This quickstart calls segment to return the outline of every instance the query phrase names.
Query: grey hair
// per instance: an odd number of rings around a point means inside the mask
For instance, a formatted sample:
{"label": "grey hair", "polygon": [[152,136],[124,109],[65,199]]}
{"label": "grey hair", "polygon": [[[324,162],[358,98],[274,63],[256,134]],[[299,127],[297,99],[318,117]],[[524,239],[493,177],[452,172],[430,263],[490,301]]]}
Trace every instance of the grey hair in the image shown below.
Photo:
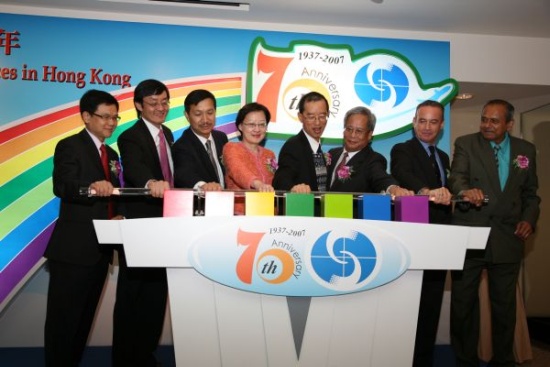
{"label": "grey hair", "polygon": [[374,131],[376,123],[376,117],[372,111],[367,108],[363,106],[358,106],[353,108],[346,112],[344,119],[344,128],[349,118],[353,115],[359,114],[363,115],[367,117],[367,128],[369,132],[370,132]]}

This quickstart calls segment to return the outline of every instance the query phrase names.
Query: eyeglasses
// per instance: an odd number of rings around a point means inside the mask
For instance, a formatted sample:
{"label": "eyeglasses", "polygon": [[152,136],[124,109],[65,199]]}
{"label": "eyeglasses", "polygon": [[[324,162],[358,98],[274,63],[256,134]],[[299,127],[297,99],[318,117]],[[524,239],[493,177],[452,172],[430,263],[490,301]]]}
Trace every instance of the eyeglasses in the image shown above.
{"label": "eyeglasses", "polygon": [[119,115],[116,115],[112,116],[107,114],[103,115],[102,115],[95,113],[91,113],[95,116],[100,118],[104,121],[106,122],[110,121],[119,122],[121,118]]}
{"label": "eyeglasses", "polygon": [[267,123],[265,122],[259,123],[255,123],[249,122],[251,123],[243,122],[243,126],[247,129],[249,130],[260,129],[258,130],[263,130],[267,128]]}
{"label": "eyeglasses", "polygon": [[143,103],[153,108],[161,107],[162,108],[166,108],[170,106],[170,101],[166,100],[153,102],[148,102],[144,100]]}
{"label": "eyeglasses", "polygon": [[321,115],[303,115],[305,120],[308,122],[313,122],[317,120],[318,121],[322,123],[326,122],[328,120],[328,116],[323,114]]}
{"label": "eyeglasses", "polygon": [[349,127],[345,127],[344,130],[351,135],[355,134],[354,133],[359,136],[362,136],[366,134],[367,132],[367,130],[359,128]]}

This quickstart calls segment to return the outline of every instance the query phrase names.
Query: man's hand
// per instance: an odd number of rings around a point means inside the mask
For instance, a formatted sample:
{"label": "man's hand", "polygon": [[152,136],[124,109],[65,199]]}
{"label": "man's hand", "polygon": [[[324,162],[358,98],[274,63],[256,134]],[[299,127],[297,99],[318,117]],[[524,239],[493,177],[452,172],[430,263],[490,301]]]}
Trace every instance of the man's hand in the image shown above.
{"label": "man's hand", "polygon": [[521,221],[516,225],[516,229],[514,233],[515,235],[524,240],[525,240],[533,233],[533,229],[532,227],[528,222],[524,221]]}
{"label": "man's hand", "polygon": [[208,182],[210,183],[206,183],[201,186],[200,187],[201,190],[206,191],[220,191],[222,190],[222,186],[219,183],[215,182]]}
{"label": "man's hand", "polygon": [[112,193],[114,188],[110,181],[103,180],[101,181],[97,181],[92,183],[89,188],[91,190],[89,191],[94,190],[96,196],[106,197],[111,196]]}
{"label": "man's hand", "polygon": [[151,192],[151,196],[157,198],[163,198],[164,192],[165,190],[169,190],[170,186],[168,182],[164,181],[150,180],[147,185],[147,187],[150,191]]}
{"label": "man's hand", "polygon": [[464,198],[464,200],[469,202],[477,207],[480,207],[484,202],[485,196],[482,190],[481,189],[473,188],[474,189],[465,190],[461,192],[461,194]]}
{"label": "man's hand", "polygon": [[307,194],[311,193],[311,189],[309,185],[305,184],[298,184],[294,186],[293,186],[290,191],[294,193],[302,193]]}
{"label": "man's hand", "polygon": [[431,201],[437,204],[448,205],[450,205],[452,196],[448,189],[444,187],[443,187],[435,189],[431,190],[430,189],[428,194]]}
{"label": "man's hand", "polygon": [[413,191],[409,190],[408,190],[397,185],[391,185],[387,190],[390,195],[392,195],[392,197],[407,196],[411,196],[415,195]]}

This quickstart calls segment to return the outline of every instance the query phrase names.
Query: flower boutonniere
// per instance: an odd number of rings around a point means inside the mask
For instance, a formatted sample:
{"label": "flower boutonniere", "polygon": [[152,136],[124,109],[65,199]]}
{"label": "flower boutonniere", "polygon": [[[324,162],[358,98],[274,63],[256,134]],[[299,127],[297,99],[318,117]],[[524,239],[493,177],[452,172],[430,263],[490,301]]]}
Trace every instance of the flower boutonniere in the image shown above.
{"label": "flower boutonniere", "polygon": [[527,156],[522,155],[518,155],[513,161],[513,166],[516,168],[523,170],[525,170],[529,168],[529,160]]}
{"label": "flower boutonniere", "polygon": [[353,168],[350,166],[348,166],[344,165],[338,169],[336,173],[339,180],[341,181],[345,181],[351,178],[351,177],[353,173]]}
{"label": "flower boutonniere", "polygon": [[330,153],[326,152],[325,154],[324,152],[324,158],[327,166],[330,166],[332,161],[332,157]]}
{"label": "flower boutonniere", "polygon": [[119,175],[121,171],[121,166],[119,161],[117,160],[111,160],[109,164],[110,170],[115,176],[119,176]]}
{"label": "flower boutonniere", "polygon": [[275,158],[268,158],[266,161],[266,165],[268,170],[272,173],[276,173],[275,172],[278,168],[278,164]]}

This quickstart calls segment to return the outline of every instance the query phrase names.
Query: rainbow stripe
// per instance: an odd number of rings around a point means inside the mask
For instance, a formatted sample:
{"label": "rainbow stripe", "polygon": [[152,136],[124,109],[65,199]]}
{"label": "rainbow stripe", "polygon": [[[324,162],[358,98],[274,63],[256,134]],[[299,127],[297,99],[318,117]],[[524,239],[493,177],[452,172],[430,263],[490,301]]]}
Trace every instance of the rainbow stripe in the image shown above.
{"label": "rainbow stripe", "polygon": [[[14,295],[29,272],[41,259],[58,214],[59,200],[53,195],[52,186],[53,154],[58,141],[81,130],[84,127],[79,114],[78,101],[74,101],[17,121],[0,133],[0,225],[0,306],[10,296]],[[171,106],[166,123],[177,139],[188,124],[183,114],[183,101],[190,91],[201,88],[209,90],[217,97],[217,129],[225,132],[231,137],[236,131],[234,124],[236,114],[244,102],[244,74],[225,74],[195,78],[188,78],[166,81],[171,95]],[[113,92],[120,104],[119,112],[121,120],[115,133],[107,140],[107,144],[118,150],[116,142],[119,135],[136,121],[136,115],[133,103],[133,90],[124,89]]]}

